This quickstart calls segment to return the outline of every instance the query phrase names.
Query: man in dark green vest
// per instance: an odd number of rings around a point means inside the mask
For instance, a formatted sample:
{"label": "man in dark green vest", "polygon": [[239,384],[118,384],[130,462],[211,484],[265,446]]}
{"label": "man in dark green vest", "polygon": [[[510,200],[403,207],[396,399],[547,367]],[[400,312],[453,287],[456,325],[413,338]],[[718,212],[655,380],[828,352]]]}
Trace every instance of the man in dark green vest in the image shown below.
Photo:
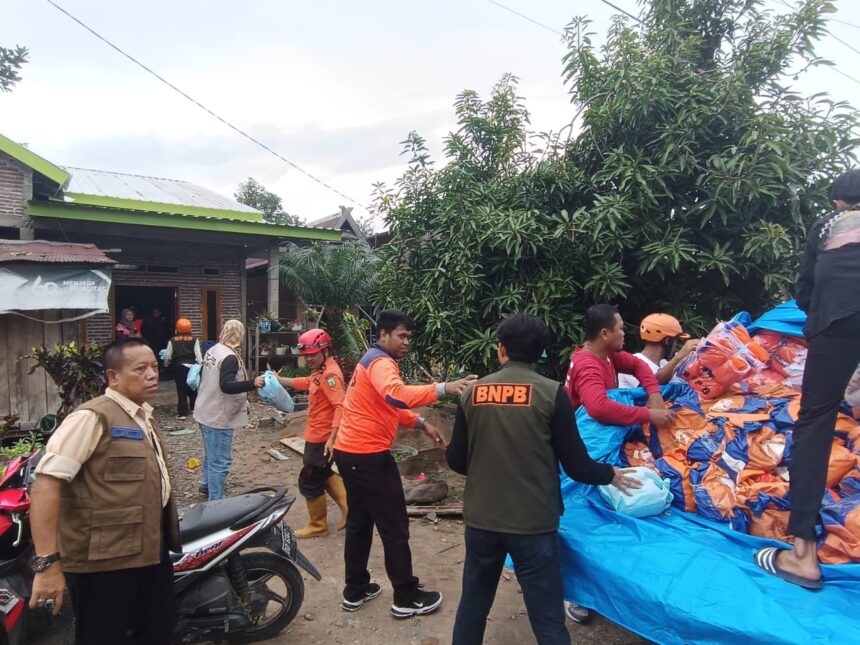
{"label": "man in dark green vest", "polygon": [[548,343],[549,331],[541,319],[525,314],[514,314],[497,327],[500,370],[474,383],[461,396],[447,459],[451,469],[467,476],[464,498],[464,513],[466,553],[461,597],[454,628],[453,645],[479,645],[483,640],[487,616],[491,608],[506,554],[513,558],[533,632],[539,645],[569,645],[570,637],[565,625],[558,531],[562,507],[558,463],[573,480],[596,485],[612,484],[624,491],[642,486],[624,470],[591,460],[575,426],[573,408],[561,384],[537,374],[534,367]]}

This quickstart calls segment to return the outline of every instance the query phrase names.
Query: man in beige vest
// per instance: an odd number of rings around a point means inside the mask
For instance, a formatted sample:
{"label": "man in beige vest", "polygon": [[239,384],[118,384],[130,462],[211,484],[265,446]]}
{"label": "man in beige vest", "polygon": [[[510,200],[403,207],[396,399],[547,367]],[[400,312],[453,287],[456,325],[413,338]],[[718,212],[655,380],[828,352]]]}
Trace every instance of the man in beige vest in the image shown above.
{"label": "man in beige vest", "polygon": [[157,396],[158,364],[152,350],[139,339],[128,339],[109,344],[102,355],[108,383],[107,393],[80,406],[67,417],[48,442],[45,455],[36,470],[37,479],[32,492],[31,523],[36,555],[33,560],[34,580],[31,607],[46,606],[58,614],[62,604],[64,588],[67,584],[76,615],[76,645],[120,645],[130,642],[129,633],[149,645],[169,644],[175,615],[171,565],[168,550],[181,551],[177,518],[162,439],[152,422],[152,407],[146,402]]}

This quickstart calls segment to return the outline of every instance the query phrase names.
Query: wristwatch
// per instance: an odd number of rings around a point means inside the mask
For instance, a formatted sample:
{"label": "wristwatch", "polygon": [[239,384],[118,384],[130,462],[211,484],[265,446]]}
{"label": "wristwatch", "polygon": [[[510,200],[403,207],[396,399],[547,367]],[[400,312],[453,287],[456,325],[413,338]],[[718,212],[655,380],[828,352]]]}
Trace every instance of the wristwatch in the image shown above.
{"label": "wristwatch", "polygon": [[35,555],[32,559],[31,564],[31,569],[34,573],[38,573],[44,571],[54,563],[60,560],[60,553],[59,552],[44,556]]}

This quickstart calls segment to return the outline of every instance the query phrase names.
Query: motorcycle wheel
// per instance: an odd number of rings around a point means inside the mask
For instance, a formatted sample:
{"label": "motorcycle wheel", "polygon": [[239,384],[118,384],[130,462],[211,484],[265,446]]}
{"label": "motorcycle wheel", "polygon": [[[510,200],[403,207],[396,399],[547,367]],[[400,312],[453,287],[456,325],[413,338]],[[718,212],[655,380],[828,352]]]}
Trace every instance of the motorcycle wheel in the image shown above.
{"label": "motorcycle wheel", "polygon": [[[227,641],[241,643],[253,642],[272,638],[282,631],[296,616],[303,602],[304,586],[303,578],[294,565],[283,558],[270,553],[256,552],[240,554],[241,560],[246,572],[247,581],[252,588],[263,584],[268,597],[267,606],[248,628],[240,633],[224,635]],[[268,613],[274,604],[276,608],[273,614]]]}

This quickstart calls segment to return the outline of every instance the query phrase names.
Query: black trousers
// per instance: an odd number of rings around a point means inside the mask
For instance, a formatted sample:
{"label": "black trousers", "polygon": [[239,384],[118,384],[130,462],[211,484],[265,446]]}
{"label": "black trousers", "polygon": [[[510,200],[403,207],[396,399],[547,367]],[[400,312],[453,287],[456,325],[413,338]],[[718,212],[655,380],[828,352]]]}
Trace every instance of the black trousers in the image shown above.
{"label": "black trousers", "polygon": [[453,633],[453,645],[479,645],[483,643],[487,618],[492,606],[506,555],[510,554],[514,562],[517,579],[521,587],[532,630],[539,645],[570,645],[570,636],[565,625],[559,539],[557,531],[542,534],[522,535],[490,531],[466,527],[465,534],[466,553],[463,576],[461,600],[457,611]]}
{"label": "black trousers", "polygon": [[197,396],[197,391],[196,391],[187,386],[187,379],[189,368],[182,364],[178,363],[173,365],[177,396],[177,410],[178,416],[187,416],[189,411],[189,401],[190,403],[190,410],[193,411]]}
{"label": "black trousers", "polygon": [[97,573],[66,573],[66,580],[75,613],[75,645],[169,645],[173,629],[176,612],[172,565],[165,549],[161,564],[139,568]]}
{"label": "black trousers", "polygon": [[327,458],[324,453],[325,443],[306,442],[303,458],[303,467],[299,474],[299,492],[308,500],[313,500],[325,494],[325,483],[333,474],[331,458]]}
{"label": "black trousers", "polygon": [[335,449],[335,459],[345,486],[349,510],[345,532],[345,582],[344,597],[348,600],[355,600],[362,597],[370,581],[370,575],[367,568],[373,537],[373,530],[375,525],[383,544],[386,573],[393,587],[395,604],[404,605],[410,603],[418,586],[418,578],[413,575],[411,553],[409,545],[409,527],[404,494],[397,465],[390,452],[363,454],[346,453]]}
{"label": "black trousers", "polygon": [[823,331],[809,339],[809,346],[803,379],[801,405],[797,426],[794,432],[789,473],[791,509],[788,533],[802,539],[814,539],[816,522],[825,489],[827,472],[838,409],[847,386],[860,360],[860,313],[834,322]]}

